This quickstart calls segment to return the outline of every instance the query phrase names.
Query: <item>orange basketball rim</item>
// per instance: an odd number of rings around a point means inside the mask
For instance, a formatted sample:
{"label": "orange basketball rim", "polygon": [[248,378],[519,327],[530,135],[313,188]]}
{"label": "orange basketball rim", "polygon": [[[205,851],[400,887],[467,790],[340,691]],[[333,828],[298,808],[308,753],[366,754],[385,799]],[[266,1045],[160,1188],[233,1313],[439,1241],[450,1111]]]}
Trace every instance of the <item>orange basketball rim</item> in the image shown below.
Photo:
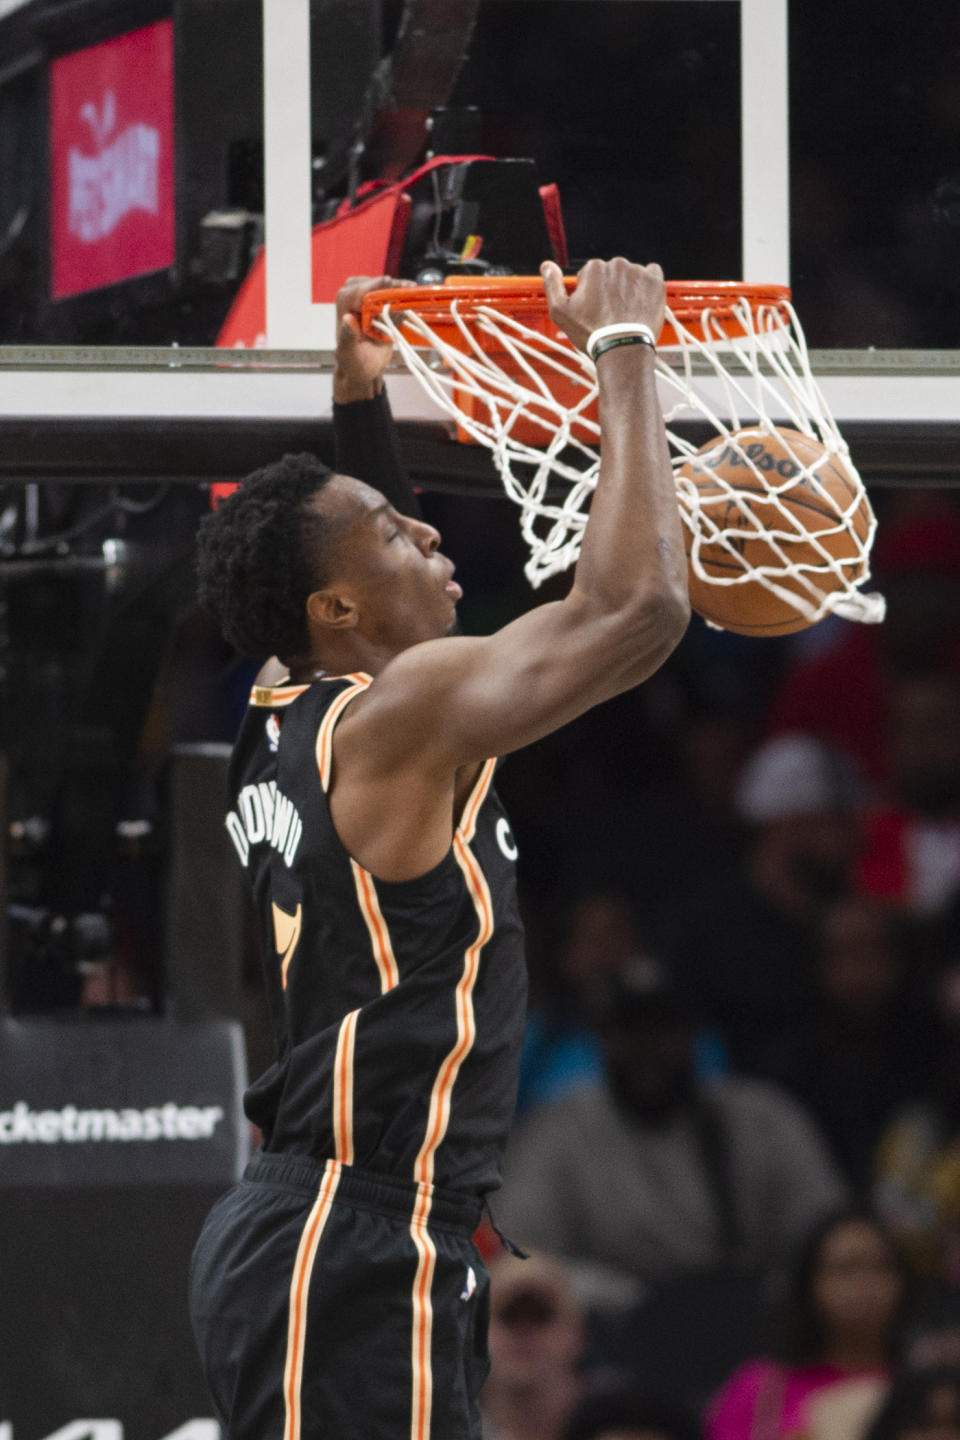
{"label": "orange basketball rim", "polygon": [[[750,633],[772,633],[767,622],[773,608],[780,633],[834,614],[872,623],[884,618],[883,597],[864,592],[876,519],[812,370],[805,339],[787,287],[722,281],[667,281],[665,319],[657,345],[656,378],[691,560],[691,578],[704,594],[701,613],[719,627],[740,628],[748,594],[760,619]],[[520,528],[531,552],[524,571],[534,587],[576,562],[601,464],[596,366],[551,320],[541,278],[537,277],[450,277],[443,285],[394,287],[369,294],[363,305],[363,326],[371,334],[389,338],[431,399],[456,423],[458,438],[489,448],[507,494],[521,509]],[[814,447],[810,455],[832,456],[852,487],[836,514],[823,514],[817,535],[797,520],[800,500],[780,494],[782,486],[738,449],[738,434],[750,434],[751,443],[790,434]],[[741,555],[731,526],[717,532],[716,487],[750,531],[751,546]],[[738,461],[730,476],[716,472],[713,486],[701,470],[719,440],[718,456],[733,445]],[[800,459],[803,483],[820,487],[817,466]],[[689,463],[697,457],[697,484],[690,484]],[[737,590],[720,605],[719,587]],[[747,484],[737,485],[741,457]],[[842,544],[830,538],[838,527],[844,531]],[[564,279],[569,293],[578,283],[571,277]],[[727,562],[737,555],[735,573]]]}

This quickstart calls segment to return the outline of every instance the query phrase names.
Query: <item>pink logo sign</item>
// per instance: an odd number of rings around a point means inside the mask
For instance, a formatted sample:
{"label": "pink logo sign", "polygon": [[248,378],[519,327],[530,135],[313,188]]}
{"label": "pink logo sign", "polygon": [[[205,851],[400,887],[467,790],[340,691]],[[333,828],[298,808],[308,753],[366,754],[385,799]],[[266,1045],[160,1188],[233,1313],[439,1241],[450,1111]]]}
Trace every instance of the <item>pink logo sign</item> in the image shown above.
{"label": "pink logo sign", "polygon": [[173,136],[173,24],[168,19],[54,61],[50,69],[51,121],[51,294],[56,300],[172,265],[175,258]]}

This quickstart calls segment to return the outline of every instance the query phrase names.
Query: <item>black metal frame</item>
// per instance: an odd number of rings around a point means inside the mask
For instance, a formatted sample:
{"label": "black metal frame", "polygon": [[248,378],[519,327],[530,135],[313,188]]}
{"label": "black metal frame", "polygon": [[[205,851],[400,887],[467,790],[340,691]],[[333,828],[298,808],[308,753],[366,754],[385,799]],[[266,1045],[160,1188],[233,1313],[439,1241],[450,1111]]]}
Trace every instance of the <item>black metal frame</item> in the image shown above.
{"label": "black metal frame", "polygon": [[[288,451],[314,450],[322,456],[333,456],[331,419],[198,418],[136,418],[103,416],[91,418],[0,417],[0,485],[48,481],[72,484],[154,485],[158,483],[198,484],[239,479],[253,469]],[[960,485],[960,419],[954,423],[849,422],[843,426],[856,465],[868,487]],[[427,489],[494,497],[504,494],[490,455],[483,447],[456,444],[446,422],[398,421],[402,453],[416,484]]]}

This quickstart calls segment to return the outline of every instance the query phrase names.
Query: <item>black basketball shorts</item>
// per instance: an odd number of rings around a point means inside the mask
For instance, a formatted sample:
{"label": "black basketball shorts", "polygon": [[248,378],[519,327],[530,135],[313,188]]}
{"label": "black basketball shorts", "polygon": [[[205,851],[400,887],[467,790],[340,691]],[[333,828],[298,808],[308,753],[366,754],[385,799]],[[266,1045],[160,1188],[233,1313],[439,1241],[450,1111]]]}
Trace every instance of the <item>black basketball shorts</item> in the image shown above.
{"label": "black basketball shorts", "polygon": [[206,1378],[226,1440],[480,1440],[478,1395],[487,1374],[488,1278],[472,1237],[480,1218],[481,1202],[411,1182],[407,1184],[340,1164],[260,1153],[251,1160],[242,1182],[220,1199],[207,1218],[193,1255],[190,1278],[190,1313]]}

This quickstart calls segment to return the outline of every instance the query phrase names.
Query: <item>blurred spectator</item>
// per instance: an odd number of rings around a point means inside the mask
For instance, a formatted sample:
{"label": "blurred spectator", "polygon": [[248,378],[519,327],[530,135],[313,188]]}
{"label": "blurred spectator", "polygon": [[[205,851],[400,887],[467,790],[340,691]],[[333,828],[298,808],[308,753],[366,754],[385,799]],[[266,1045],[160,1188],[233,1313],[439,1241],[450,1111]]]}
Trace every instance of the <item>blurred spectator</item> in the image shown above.
{"label": "blurred spectator", "polygon": [[924,1298],[921,1306],[912,1313],[909,1326],[905,1335],[903,1361],[905,1367],[912,1369],[926,1369],[943,1366],[960,1366],[960,1290],[955,1286],[935,1286]]}
{"label": "blurred spectator", "polygon": [[576,1412],[563,1440],[702,1440],[702,1431],[695,1417],[667,1402],[645,1393],[628,1390],[612,1390],[607,1393],[592,1395],[585,1399]]}
{"label": "blurred spectator", "polygon": [[888,803],[869,818],[861,880],[866,890],[895,902],[922,922],[942,916],[960,892],[960,674],[950,671],[900,676],[889,687],[885,733],[889,776]]}
{"label": "blurred spectator", "polygon": [[818,929],[816,951],[816,1007],[813,1014],[793,1027],[772,1046],[762,1068],[766,1076],[783,1086],[809,1109],[852,1184],[860,1193],[867,1193],[872,1182],[875,1148],[898,1107],[932,1092],[934,1058],[930,1017],[904,982],[905,969],[899,933],[890,911],[865,898],[849,898],[836,902],[824,912]]}
{"label": "blurred spectator", "polygon": [[843,1378],[813,1393],[809,1398],[804,1429],[797,1433],[796,1440],[864,1440],[866,1432],[878,1413],[888,1391],[889,1382],[888,1378],[868,1375]]}
{"label": "blurred spectator", "polygon": [[[640,936],[633,908],[626,895],[611,889],[602,889],[579,897],[568,911],[558,907],[554,946],[549,948],[537,982],[532,986],[520,1075],[517,1111],[518,1118],[537,1106],[552,1103],[581,1085],[599,1082],[604,1070],[598,1038],[584,1011],[583,992],[609,980],[628,965],[641,960],[646,948]],[[725,1048],[720,1035],[699,1030],[695,1038],[696,1073],[702,1078],[725,1072]]]}
{"label": "blurred spectator", "polygon": [[960,1368],[941,1367],[932,1369],[907,1372],[898,1379],[883,1408],[868,1432],[866,1440],[960,1440]]}
{"label": "blurred spectator", "polygon": [[843,1201],[845,1188],[815,1129],[794,1102],[768,1084],[732,1078],[704,1086],[694,1077],[691,1018],[660,967],[654,961],[637,961],[595,998],[595,1017],[604,1058],[604,1078],[530,1117],[513,1141],[496,1213],[505,1230],[522,1242],[571,1259],[582,1300],[601,1308],[632,1305],[643,1298],[648,1288],[680,1276],[726,1270],[766,1273],[816,1218]]}
{"label": "blurred spectator", "polygon": [[908,512],[881,525],[871,561],[875,577],[888,602],[887,620],[881,626],[850,625],[843,640],[833,650],[800,663],[787,675],[767,717],[771,732],[805,730],[841,747],[859,760],[866,774],[882,779],[887,774],[884,735],[891,682],[898,676],[948,669],[960,673],[960,517],[955,506],[938,495],[931,501],[916,495],[899,502]]}
{"label": "blurred spectator", "polygon": [[939,1055],[937,1096],[904,1108],[892,1122],[877,1148],[874,1194],[877,1209],[900,1238],[920,1273],[960,1286],[960,1041],[953,1034]]}
{"label": "blurred spectator", "polygon": [[578,898],[559,920],[555,943],[544,963],[550,968],[532,984],[519,1084],[517,1111],[521,1116],[527,1109],[557,1100],[580,1084],[596,1081],[601,1071],[601,1058],[595,1036],[584,1021],[579,987],[620,969],[631,957],[639,954],[641,946],[631,906],[624,895],[601,889]]}
{"label": "blurred spectator", "polygon": [[[708,1440],[770,1440],[798,1433],[824,1435],[825,1440],[855,1440],[862,1432],[865,1410],[880,1399],[889,1381],[908,1290],[907,1273],[887,1233],[872,1216],[850,1210],[828,1218],[812,1231],[799,1253],[791,1279],[779,1343],[771,1357],[749,1361],[731,1376],[710,1407],[707,1426]],[[832,1426],[824,1429],[826,1391],[842,1385],[846,1388],[833,1398]],[[843,1416],[853,1428],[844,1429]]]}
{"label": "blurred spectator", "polygon": [[746,763],[736,795],[740,815],[753,829],[746,858],[719,856],[712,871],[693,883],[678,910],[669,959],[698,1001],[704,1019],[724,1035],[733,1067],[755,1073],[770,1045],[789,1027],[811,1014],[814,1000],[812,953],[813,928],[823,907],[848,889],[858,851],[863,790],[851,762],[809,735],[784,735],[761,746]]}
{"label": "blurred spectator", "polygon": [[747,837],[735,803],[736,783],[745,759],[745,707],[724,707],[701,697],[668,690],[666,677],[660,676],[661,723],[670,736],[672,751],[649,779],[630,819],[627,864],[620,862],[648,944],[662,952],[675,920],[677,876],[695,880],[714,869],[718,854],[730,862],[742,853]]}
{"label": "blurred spectator", "polygon": [[578,1369],[585,1342],[583,1321],[566,1268],[557,1260],[539,1255],[522,1262],[505,1254],[490,1266],[490,1310],[489,1343],[491,1370],[482,1394],[484,1440],[561,1440],[568,1421],[584,1390]]}

